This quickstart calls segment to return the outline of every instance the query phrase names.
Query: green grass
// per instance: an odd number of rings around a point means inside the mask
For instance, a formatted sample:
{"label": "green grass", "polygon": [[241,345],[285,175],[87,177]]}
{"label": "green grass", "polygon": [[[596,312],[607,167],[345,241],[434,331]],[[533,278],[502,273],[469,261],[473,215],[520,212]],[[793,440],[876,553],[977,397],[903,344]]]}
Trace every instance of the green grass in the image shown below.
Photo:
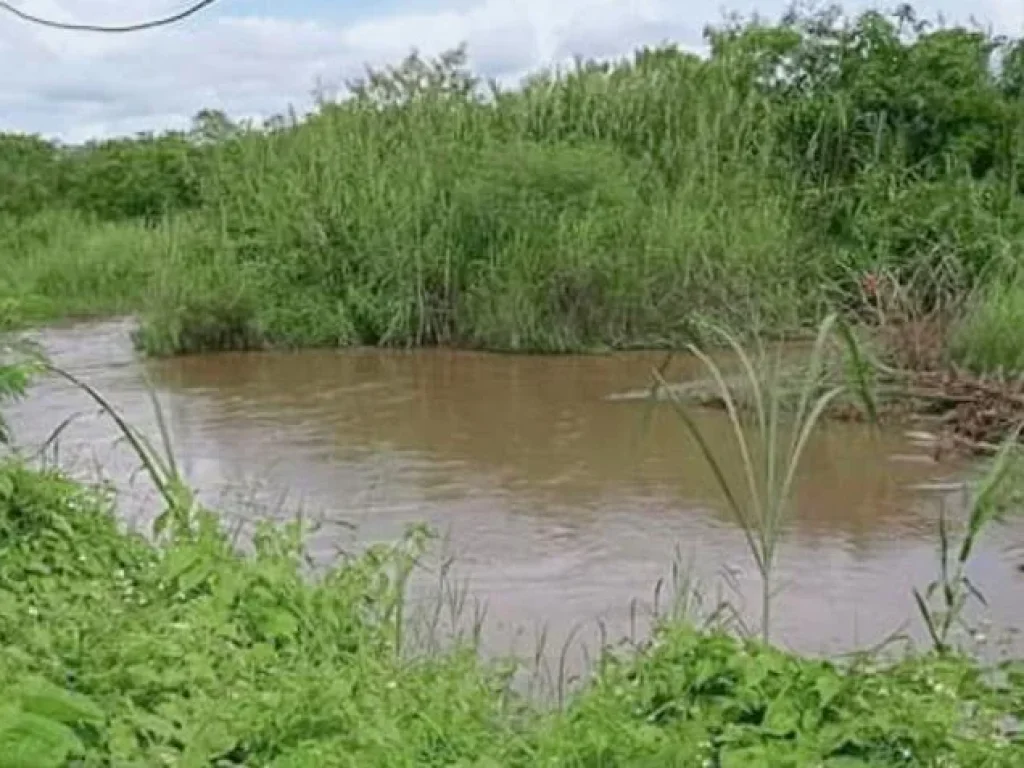
{"label": "green grass", "polygon": [[[1023,45],[957,27],[915,33],[903,18],[868,13],[841,24],[824,14],[776,24],[740,23],[710,30],[711,57],[704,60],[669,47],[643,50],[613,66],[587,62],[565,72],[538,72],[519,90],[483,94],[457,54],[428,63],[416,57],[371,75],[350,101],[323,104],[303,122],[252,131],[207,114],[192,134],[109,142],[63,154],[30,137],[0,137],[0,209],[8,215],[0,256],[15,267],[0,279],[0,320],[30,322],[61,316],[133,311],[143,316],[139,344],[153,354],[261,347],[452,344],[501,350],[558,352],[631,347],[681,347],[708,318],[739,333],[806,331],[831,311],[864,315],[859,281],[869,273],[893,274],[903,284],[919,285],[918,275],[936,276],[913,300],[927,310],[941,293],[972,291],[996,265],[1013,267],[1024,261],[1024,204],[1019,169],[1024,161],[1024,105],[1019,90]],[[1006,66],[990,66],[1000,51]]]}
{"label": "green grass", "polygon": [[962,365],[977,372],[989,372],[1000,371],[1012,375],[1024,374],[1024,285],[1019,280],[1011,278],[1003,280],[994,280],[982,290],[968,309],[954,333],[950,349],[955,360]]}
{"label": "green grass", "polygon": [[[157,291],[146,325],[149,337],[191,336],[189,313],[178,311],[180,294],[231,293],[239,275],[250,289],[256,335],[268,343],[293,346],[352,344],[451,344],[519,351],[572,351],[599,348],[678,346],[690,337],[694,320],[707,315],[746,328],[792,329],[816,317],[825,301],[832,247],[806,228],[792,174],[781,166],[762,100],[741,97],[719,76],[696,76],[688,58],[667,65],[656,90],[636,71],[609,82],[582,72],[485,104],[433,95],[382,112],[368,104],[329,105],[307,123],[277,134],[241,136],[224,148],[207,193],[212,217],[237,266],[223,271],[210,290],[207,274],[189,273],[167,283],[171,299]],[[156,342],[150,351],[165,352],[177,345]]]}
{"label": "green grass", "polygon": [[[710,184],[702,174],[672,192],[644,180],[644,166],[599,143],[564,146],[524,141],[457,151],[446,136],[432,137],[438,148],[418,146],[419,126],[403,126],[395,137],[351,125],[359,116],[336,115],[266,145],[262,139],[251,141],[262,162],[244,161],[235,175],[224,177],[222,254],[230,254],[232,265],[214,273],[206,264],[169,278],[155,293],[152,312],[146,315],[147,337],[203,337],[204,316],[181,300],[187,296],[204,306],[230,303],[243,283],[256,340],[292,346],[353,344],[457,344],[509,350],[567,351],[603,347],[679,345],[701,313],[750,323],[765,314],[765,326],[793,326],[812,314],[816,283],[798,265],[804,244],[788,204],[750,169]],[[758,294],[754,285],[779,286]]]}
{"label": "green grass", "polygon": [[199,512],[190,525],[156,544],[119,530],[108,499],[52,473],[5,461],[0,467],[0,683],[6,695],[0,714],[0,766],[120,765],[323,766],[580,766],[695,765],[836,766],[1017,765],[1024,756],[1024,746],[999,730],[1005,716],[1024,714],[1024,678],[1019,667],[1006,668],[1011,687],[990,687],[981,669],[965,658],[924,655],[883,667],[865,658],[851,666],[798,658],[760,644],[674,625],[662,625],[641,655],[609,652],[586,687],[559,711],[519,698],[509,688],[508,669],[483,664],[469,646],[426,657],[400,652],[400,574],[419,550],[415,539],[349,559],[311,581],[303,571],[300,529],[261,529],[254,556],[238,555],[211,517]]}
{"label": "green grass", "polygon": [[168,262],[180,223],[169,222],[157,227],[149,227],[139,222],[102,222],[73,211],[50,210],[26,219],[0,218],[0,261],[5,267],[0,273],[0,329],[63,319],[108,316],[138,311],[142,306],[157,266]]}

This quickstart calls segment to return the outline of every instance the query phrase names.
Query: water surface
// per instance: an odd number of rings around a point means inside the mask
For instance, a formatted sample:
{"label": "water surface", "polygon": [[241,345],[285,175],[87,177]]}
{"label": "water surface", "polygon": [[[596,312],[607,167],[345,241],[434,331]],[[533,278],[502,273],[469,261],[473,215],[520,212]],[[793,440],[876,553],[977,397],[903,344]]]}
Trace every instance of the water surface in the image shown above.
{"label": "water surface", "polygon": [[[339,550],[396,537],[412,522],[426,522],[447,533],[460,577],[468,578],[472,595],[488,605],[487,644],[495,651],[531,652],[539,626],[547,626],[553,645],[579,623],[593,628],[599,618],[614,637],[629,633],[634,599],[650,607],[654,587],[681,550],[709,593],[723,587],[722,573],[732,574],[726,594],[755,626],[758,620],[757,583],[743,539],[718,496],[712,476],[674,415],[664,405],[653,409],[645,426],[645,403],[608,401],[609,395],[645,386],[654,355],[628,354],[589,357],[513,356],[447,351],[330,351],[211,355],[145,362],[132,353],[127,322],[109,322],[42,331],[38,336],[57,360],[101,390],[139,427],[156,432],[146,381],[150,381],[164,405],[178,460],[206,500],[241,518],[305,516],[325,521],[310,545],[323,562]],[[936,521],[941,497],[913,486],[964,477],[965,467],[933,462],[896,430],[879,435],[857,425],[830,424],[811,442],[797,487],[796,504],[781,552],[775,622],[778,640],[799,651],[833,653],[876,643],[910,620],[911,633],[919,636],[910,588],[926,584],[936,572]],[[144,521],[154,508],[152,492],[135,472],[137,464],[83,395],[56,381],[45,381],[14,411],[12,421],[23,444],[39,444],[65,417],[80,414],[60,438],[61,460],[83,471],[101,471],[123,489],[125,514]],[[1024,623],[1024,525],[1014,523],[987,539],[974,567],[997,636]],[[709,412],[700,417],[716,446],[726,451],[731,444],[723,415]],[[676,367],[676,376],[701,375],[695,363]],[[952,509],[960,497],[946,495]]]}

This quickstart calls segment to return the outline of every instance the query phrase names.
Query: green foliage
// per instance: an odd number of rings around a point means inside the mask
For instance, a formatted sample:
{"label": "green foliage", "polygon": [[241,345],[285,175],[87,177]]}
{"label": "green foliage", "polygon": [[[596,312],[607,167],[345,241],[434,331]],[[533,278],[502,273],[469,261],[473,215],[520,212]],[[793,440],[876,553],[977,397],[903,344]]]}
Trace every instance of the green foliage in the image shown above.
{"label": "green foliage", "polygon": [[92,216],[64,210],[45,210],[41,213],[16,221],[0,219],[0,260],[5,265],[0,274],[0,308],[0,329],[53,319],[111,315],[130,312],[141,306],[159,268],[169,268],[176,262],[177,243],[190,226],[184,217],[152,226],[131,220],[112,222],[98,221]]}
{"label": "green foliage", "polygon": [[29,215],[55,202],[56,194],[56,171],[57,157],[55,148],[49,143],[37,137],[17,134],[0,134],[0,216],[22,216]]}
{"label": "green foliage", "polygon": [[1024,711],[1022,670],[1007,666],[1008,689],[989,686],[981,670],[959,656],[913,658],[885,667],[859,662],[849,667],[792,656],[765,646],[673,625],[661,627],[639,657],[609,652],[584,690],[555,713],[518,700],[509,690],[507,672],[485,665],[465,646],[430,658],[400,652],[402,577],[423,546],[416,538],[349,558],[312,578],[304,566],[300,529],[261,527],[254,536],[252,556],[238,554],[207,512],[196,511],[195,526],[173,530],[159,545],[119,529],[110,499],[52,472],[40,472],[9,462],[0,464],[0,690],[0,766],[120,765],[323,766],[567,766],[718,765],[1016,765],[1024,756],[1024,746],[1001,725]]}
{"label": "green foliage", "polygon": [[[19,135],[0,140],[0,216],[6,215],[1,258],[14,253],[12,277],[0,274],[0,321],[8,325],[83,312],[144,311],[140,343],[155,354],[266,346],[459,344],[499,349],[556,351],[684,344],[696,322],[706,319],[744,331],[808,329],[830,310],[856,308],[864,274],[889,273],[921,294],[912,298],[926,311],[939,301],[935,290],[912,276],[954,273],[960,293],[1024,259],[1024,45],[971,28],[936,26],[905,7],[844,17],[837,9],[790,13],[775,23],[736,18],[707,31],[711,54],[704,59],[670,45],[639,50],[629,59],[537,73],[515,91],[484,85],[469,71],[463,48],[428,61],[416,53],[349,84],[351,99],[321,102],[308,118],[275,119],[261,128],[233,123],[222,113],[205,109],[188,132],[114,140],[69,149]],[[44,226],[59,216],[87,247],[88,258]],[[152,248],[155,232],[187,230],[170,249]]]}
{"label": "green foliage", "polygon": [[49,207],[70,209],[107,220],[122,220],[128,218],[155,218],[169,211],[184,211],[199,205],[204,159],[197,141],[209,132],[212,119],[206,112],[198,116],[194,136],[172,133],[161,136],[144,136],[95,142],[78,147],[62,147],[33,136],[0,133],[0,215],[30,217]]}
{"label": "green foliage", "polygon": [[1024,372],[1024,289],[1019,280],[1011,278],[990,280],[977,295],[958,325],[951,341],[951,353],[960,364],[978,372],[1001,371],[1013,375]]}
{"label": "green foliage", "polygon": [[8,402],[21,398],[26,392],[32,377],[38,367],[32,360],[27,359],[22,349],[0,339],[0,447],[9,445],[12,437],[7,423],[4,418],[2,407]]}
{"label": "green foliage", "polygon": [[317,766],[315,745],[335,753],[350,765],[443,765],[450,754],[479,746],[501,704],[501,681],[482,673],[468,657],[403,662],[395,647],[397,585],[389,575],[419,548],[415,542],[372,551],[309,583],[295,530],[257,532],[253,558],[240,558],[207,515],[200,515],[198,527],[172,536],[162,550],[118,530],[107,501],[52,474],[38,474],[9,463],[0,474],[0,684],[7,690],[31,673],[73,693],[64,704],[49,702],[44,713],[50,720],[65,721],[69,704],[79,703],[84,714],[103,713],[98,729],[78,744],[42,737],[57,731],[34,725],[32,740],[49,749],[85,749],[87,764],[234,764],[265,765],[281,761]]}
{"label": "green foliage", "polygon": [[20,681],[6,690],[6,704],[0,708],[0,767],[5,768],[60,768],[67,765],[69,757],[84,755],[87,749],[86,743],[105,719],[101,710],[88,698],[55,685],[40,677],[34,676]]}
{"label": "green foliage", "polygon": [[565,716],[544,732],[541,743],[558,743],[568,765],[630,766],[635,765],[807,766],[972,765],[1013,765],[1021,746],[1009,746],[993,719],[1000,706],[1010,705],[1019,692],[1002,700],[985,686],[979,673],[961,660],[910,659],[882,670],[862,661],[845,670],[831,663],[801,660],[770,648],[720,635],[700,635],[684,627],[664,627],[655,634],[651,648],[637,659],[607,659],[593,683]]}
{"label": "green foliage", "polygon": [[185,211],[196,207],[200,203],[202,164],[200,150],[189,136],[169,134],[164,136],[111,140],[66,150],[59,166],[62,197],[69,207],[108,220],[135,218],[154,219],[168,212]]}

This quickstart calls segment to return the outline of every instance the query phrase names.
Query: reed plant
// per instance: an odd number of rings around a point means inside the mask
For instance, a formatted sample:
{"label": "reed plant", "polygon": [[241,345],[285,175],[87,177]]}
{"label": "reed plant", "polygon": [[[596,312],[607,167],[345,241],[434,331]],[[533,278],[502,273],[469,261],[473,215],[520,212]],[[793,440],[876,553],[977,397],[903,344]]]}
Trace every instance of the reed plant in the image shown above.
{"label": "reed plant", "polygon": [[[761,580],[761,631],[764,642],[770,639],[774,572],[780,540],[791,510],[793,487],[805,449],[829,406],[845,393],[856,393],[870,415],[877,413],[868,380],[860,374],[864,367],[854,366],[858,374],[850,383],[830,383],[826,362],[839,318],[831,314],[820,325],[801,381],[794,391],[793,382],[782,380],[781,357],[767,360],[763,348],[757,362],[732,333],[720,328],[712,329],[739,361],[740,376],[727,380],[719,364],[705,351],[691,343],[687,349],[702,362],[713,381],[728,418],[729,431],[740,460],[741,477],[738,481],[727,473],[725,458],[716,452],[685,401],[665,379],[665,367],[654,369],[652,395],[664,394],[711,469],[731,515],[742,532]],[[846,345],[854,362],[863,360],[854,336],[846,329],[838,336]]]}
{"label": "reed plant", "polygon": [[[1024,113],[1018,90],[1021,45],[970,29],[931,27],[905,5],[893,14],[793,13],[773,23],[739,19],[708,28],[709,55],[703,58],[672,45],[641,49],[614,62],[582,61],[571,67],[537,71],[516,88],[486,87],[470,70],[464,48],[428,60],[414,54],[353,84],[345,99],[322,99],[312,114],[248,126],[206,109],[191,132],[61,150],[32,137],[0,137],[0,284],[0,324],[29,323],[64,316],[134,311],[143,316],[139,344],[153,354],[264,347],[451,344],[512,351],[573,351],[633,347],[680,347],[704,319],[753,334],[809,331],[831,310],[855,317],[863,278],[885,273],[916,287],[912,274],[956,271],[961,295],[977,287],[994,263],[1021,263],[1024,226],[1019,170],[1024,154]],[[923,285],[914,299],[928,311],[937,298]]]}
{"label": "reed plant", "polygon": [[1002,522],[1009,515],[1020,514],[1024,507],[1021,491],[1024,480],[1022,458],[1018,440],[1024,424],[1019,424],[1007,437],[978,482],[964,488],[967,501],[966,519],[958,545],[954,538],[953,526],[944,503],[940,505],[938,524],[938,575],[923,591],[915,589],[913,594],[922,620],[936,651],[945,654],[954,650],[953,632],[962,629],[973,637],[974,631],[967,622],[966,610],[971,600],[986,606],[985,596],[971,580],[968,570],[975,548],[983,534],[995,524]]}

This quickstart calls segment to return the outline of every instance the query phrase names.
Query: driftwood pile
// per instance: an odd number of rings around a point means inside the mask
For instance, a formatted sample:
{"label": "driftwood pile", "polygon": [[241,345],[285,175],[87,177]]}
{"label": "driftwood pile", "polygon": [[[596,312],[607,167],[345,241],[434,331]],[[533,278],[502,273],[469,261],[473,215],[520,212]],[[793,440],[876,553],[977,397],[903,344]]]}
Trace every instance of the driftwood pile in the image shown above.
{"label": "driftwood pile", "polygon": [[[880,419],[889,422],[916,422],[933,435],[935,457],[956,453],[990,454],[1024,422],[1024,377],[1011,379],[997,376],[979,376],[960,369],[948,368],[942,371],[899,371],[883,367],[876,375],[872,390]],[[712,379],[673,383],[660,388],[639,389],[609,396],[608,400],[623,401],[672,398],[695,407],[724,409],[725,405],[721,390]],[[848,391],[848,395],[835,401],[828,413],[830,418],[848,421],[865,421],[869,415],[861,398]],[[752,404],[749,381],[742,376],[726,376],[725,383],[738,408],[745,409]],[[776,379],[784,398],[795,402],[802,373],[795,369]],[[822,385],[845,383],[836,371],[832,371]]]}
{"label": "driftwood pile", "polygon": [[900,395],[910,402],[910,412],[935,422],[940,436],[950,447],[975,453],[993,453],[1004,440],[1016,432],[1024,421],[1024,377],[978,376],[962,370],[951,369],[941,372],[913,372],[902,374],[884,389],[886,394]]}

